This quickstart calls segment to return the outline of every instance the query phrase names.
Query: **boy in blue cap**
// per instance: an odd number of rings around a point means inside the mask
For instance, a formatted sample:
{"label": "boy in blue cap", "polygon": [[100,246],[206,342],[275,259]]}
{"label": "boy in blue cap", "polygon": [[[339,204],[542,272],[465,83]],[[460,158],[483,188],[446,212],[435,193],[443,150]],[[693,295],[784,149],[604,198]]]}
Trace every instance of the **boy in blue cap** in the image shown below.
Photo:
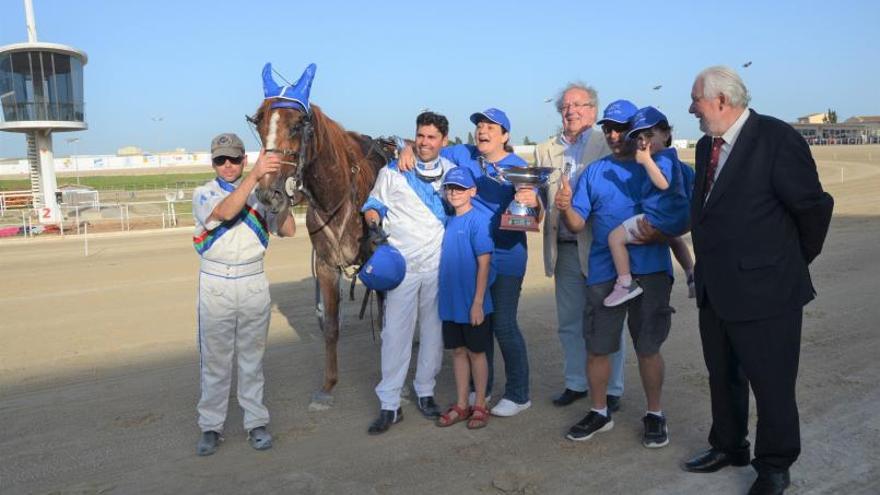
{"label": "boy in blue cap", "polygon": [[695,295],[693,277],[694,262],[686,244],[679,236],[688,231],[690,197],[693,186],[694,171],[679,161],[676,150],[669,147],[671,143],[671,128],[665,115],[655,108],[648,106],[639,110],[632,118],[632,127],[626,138],[635,142],[635,160],[643,166],[650,180],[645,183],[642,205],[644,212],[630,217],[609,234],[608,242],[617,274],[616,282],[612,291],[603,301],[605,306],[613,307],[639,296],[643,291],[638,282],[632,279],[627,244],[641,244],[645,242],[638,237],[639,222],[646,222],[665,236],[675,257],[686,273],[690,299]]}
{"label": "boy in blue cap", "polygon": [[[490,231],[490,218],[480,210],[473,207],[471,200],[476,194],[476,183],[469,169],[457,167],[448,171],[443,182],[447,202],[454,210],[455,214],[447,223],[442,245],[439,275],[439,309],[445,348],[453,350],[453,361],[458,401],[437,420],[437,426],[445,427],[466,420],[469,430],[486,426],[489,415],[486,403],[486,392],[488,377],[487,349],[492,345],[491,330],[488,317],[493,311],[492,297],[487,289],[492,281],[491,259],[494,246]],[[469,381],[473,378],[476,399],[473,408],[468,409]]]}

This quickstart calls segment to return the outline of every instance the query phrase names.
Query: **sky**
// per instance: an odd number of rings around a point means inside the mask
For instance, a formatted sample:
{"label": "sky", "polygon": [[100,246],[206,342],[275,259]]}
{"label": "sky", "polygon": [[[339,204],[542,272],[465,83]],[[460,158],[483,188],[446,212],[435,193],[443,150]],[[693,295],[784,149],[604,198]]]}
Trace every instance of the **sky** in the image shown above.
{"label": "sky", "polygon": [[[291,82],[311,63],[318,64],[310,99],[345,128],[367,134],[413,136],[415,116],[425,107],[449,117],[451,137],[465,138],[473,128],[468,115],[490,107],[502,108],[510,118],[513,144],[545,139],[560,128],[560,116],[549,102],[570,81],[580,80],[598,89],[601,108],[620,97],[661,109],[674,127],[674,138],[698,139],[698,123],[687,111],[694,76],[705,67],[722,64],[736,68],[749,88],[754,109],[790,122],[803,115],[834,109],[841,121],[854,115],[880,115],[880,2],[874,0],[830,1],[656,1],[647,2],[543,1],[347,2],[341,1],[207,0],[33,0],[38,40],[69,45],[88,53],[84,79],[87,131],[54,134],[55,156],[75,154],[114,154],[119,147],[136,146],[151,152],[184,148],[189,151],[207,151],[212,136],[222,132],[238,132],[250,150],[260,146],[243,118],[262,102],[261,68],[268,61]],[[0,46],[27,41],[23,0],[0,0]],[[24,157],[26,142],[22,134],[0,132],[0,157]],[[65,141],[78,136],[76,145]]]}

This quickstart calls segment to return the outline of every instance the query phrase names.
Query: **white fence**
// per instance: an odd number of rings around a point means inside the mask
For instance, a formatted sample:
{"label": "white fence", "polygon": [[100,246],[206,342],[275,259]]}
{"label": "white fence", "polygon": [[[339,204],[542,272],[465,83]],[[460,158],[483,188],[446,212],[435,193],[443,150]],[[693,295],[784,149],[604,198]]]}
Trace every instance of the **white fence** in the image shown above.
{"label": "white fence", "polygon": [[[54,158],[54,167],[56,172],[66,173],[137,169],[155,170],[167,168],[191,166],[202,166],[209,167],[211,162],[210,153],[206,152],[196,152],[192,153],[167,153],[152,155],[134,155],[128,156],[106,155],[89,155]],[[0,175],[25,175],[29,173],[28,163],[26,159],[6,160],[0,162]],[[254,164],[259,152],[247,152],[249,162]]]}

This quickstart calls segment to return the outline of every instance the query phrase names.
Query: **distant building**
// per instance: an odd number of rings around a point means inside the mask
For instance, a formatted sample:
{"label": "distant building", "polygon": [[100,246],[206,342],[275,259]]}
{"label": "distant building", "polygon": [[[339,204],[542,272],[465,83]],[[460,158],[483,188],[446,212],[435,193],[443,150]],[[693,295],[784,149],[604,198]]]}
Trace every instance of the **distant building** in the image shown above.
{"label": "distant building", "polygon": [[853,116],[846,120],[845,123],[857,123],[876,124],[880,124],[880,116]]}
{"label": "distant building", "polygon": [[823,112],[821,113],[816,113],[805,115],[807,116],[799,117],[798,116],[797,123],[802,124],[819,124],[824,123],[827,115],[827,114]]}
{"label": "distant building", "polygon": [[[797,122],[791,124],[805,139],[810,145],[843,144],[880,144],[880,116],[854,116],[841,123],[823,123],[824,113],[799,117]],[[814,121],[816,116],[821,117],[818,122]]]}
{"label": "distant building", "polygon": [[136,146],[125,146],[117,149],[117,156],[125,156],[142,155],[143,153],[142,149]]}

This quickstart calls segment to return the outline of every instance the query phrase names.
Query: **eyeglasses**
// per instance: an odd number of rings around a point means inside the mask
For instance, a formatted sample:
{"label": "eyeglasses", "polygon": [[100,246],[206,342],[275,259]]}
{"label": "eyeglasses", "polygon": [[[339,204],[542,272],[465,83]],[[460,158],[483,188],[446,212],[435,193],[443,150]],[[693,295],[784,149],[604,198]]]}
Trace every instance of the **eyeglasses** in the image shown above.
{"label": "eyeglasses", "polygon": [[575,109],[575,110],[583,108],[595,108],[595,103],[591,102],[583,102],[581,103],[573,102],[565,105],[561,105],[557,107],[559,112],[563,112],[571,109]]}
{"label": "eyeglasses", "polygon": [[456,185],[455,185],[450,184],[445,186],[445,192],[448,194],[460,193],[464,192],[468,190],[468,188],[466,188]]}
{"label": "eyeglasses", "polygon": [[223,165],[228,161],[235,165],[239,165],[242,163],[244,156],[235,157],[223,156],[213,157],[212,162],[214,166],[219,166]]}
{"label": "eyeglasses", "polygon": [[612,132],[623,133],[627,132],[629,129],[629,125],[627,124],[610,123],[606,123],[602,125],[602,130],[604,134],[611,134]]}

